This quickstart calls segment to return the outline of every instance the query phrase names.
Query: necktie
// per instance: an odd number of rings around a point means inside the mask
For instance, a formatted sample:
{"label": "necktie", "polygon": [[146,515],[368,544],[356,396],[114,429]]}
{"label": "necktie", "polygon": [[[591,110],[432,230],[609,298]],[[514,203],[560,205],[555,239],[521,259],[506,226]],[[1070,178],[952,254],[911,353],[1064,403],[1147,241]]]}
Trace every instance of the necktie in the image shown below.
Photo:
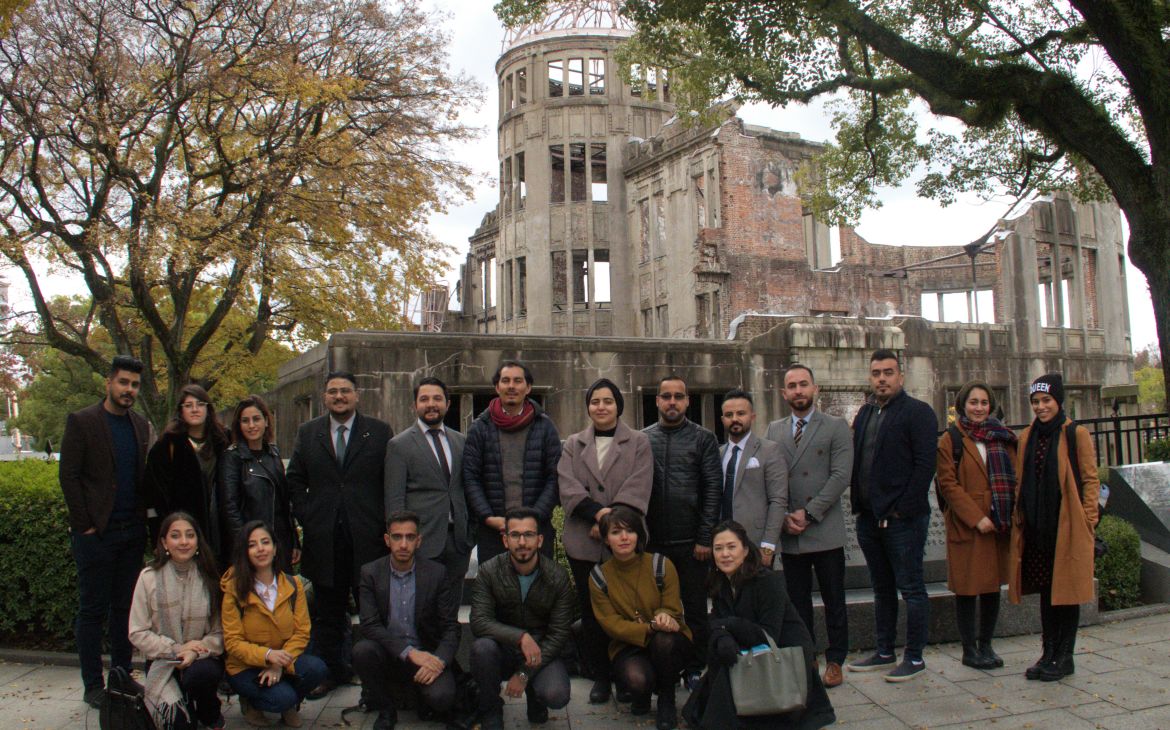
{"label": "necktie", "polygon": [[346,443],[345,436],[346,426],[342,425],[337,428],[335,444],[335,451],[338,463],[340,465],[344,464],[344,459],[346,447]]}
{"label": "necktie", "polygon": [[796,420],[795,432],[793,437],[794,445],[798,445],[801,439],[803,433],[805,422],[804,418],[800,418]]}
{"label": "necktie", "polygon": [[727,464],[721,503],[721,521],[733,519],[733,494],[738,455],[740,448],[737,444],[732,447],[732,454]]}
{"label": "necktie", "polygon": [[439,436],[440,430],[436,428],[432,428],[427,430],[431,436],[438,459],[447,483],[450,483],[451,473],[447,458]]}

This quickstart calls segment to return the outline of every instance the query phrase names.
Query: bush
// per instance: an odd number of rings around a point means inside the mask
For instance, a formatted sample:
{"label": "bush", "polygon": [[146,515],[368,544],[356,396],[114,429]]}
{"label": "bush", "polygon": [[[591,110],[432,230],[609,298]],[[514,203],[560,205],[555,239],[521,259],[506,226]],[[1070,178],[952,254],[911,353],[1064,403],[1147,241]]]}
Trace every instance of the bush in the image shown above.
{"label": "bush", "polygon": [[1140,538],[1134,527],[1126,521],[1116,516],[1105,516],[1098,525],[1096,533],[1109,547],[1104,556],[1096,560],[1095,573],[1098,581],[1101,610],[1113,610],[1131,607],[1139,603],[1141,558],[1140,551]]}
{"label": "bush", "polygon": [[0,632],[6,634],[19,633],[44,638],[63,639],[71,636],[78,598],[76,572],[70,549],[67,509],[59,486],[57,462],[31,460],[0,462],[0,573],[5,579],[0,594]]}
{"label": "bush", "polygon": [[1170,439],[1161,439],[1150,442],[1147,446],[1145,457],[1147,462],[1170,461]]}

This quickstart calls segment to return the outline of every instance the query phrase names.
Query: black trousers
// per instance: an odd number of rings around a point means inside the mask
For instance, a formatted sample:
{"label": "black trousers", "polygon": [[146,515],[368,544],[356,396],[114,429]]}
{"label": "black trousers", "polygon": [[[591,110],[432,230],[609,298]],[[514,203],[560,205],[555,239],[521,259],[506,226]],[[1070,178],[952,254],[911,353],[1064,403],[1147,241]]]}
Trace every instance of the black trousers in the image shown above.
{"label": "black trousers", "polygon": [[356,607],[358,600],[358,587],[354,581],[354,563],[352,539],[347,525],[340,521],[335,528],[333,551],[334,555],[333,577],[332,585],[326,586],[314,583],[314,597],[311,620],[311,642],[307,652],[320,658],[328,667],[331,678],[340,684],[352,679],[350,625],[347,610],[351,596]]}
{"label": "black trousers", "polygon": [[589,575],[596,563],[585,560],[580,560],[570,557],[569,562],[576,589],[582,626],[578,647],[581,660],[585,664],[595,680],[609,681],[611,676],[608,652],[609,638],[596,619],[592,606],[589,585]]}
{"label": "black trousers", "polygon": [[429,685],[417,684],[413,678],[418,669],[414,664],[391,655],[382,644],[363,638],[353,648],[353,665],[362,682],[362,686],[369,707],[376,710],[388,710],[394,708],[391,685],[414,689],[425,704],[435,711],[445,712],[451,709],[456,697],[456,683],[450,665]]}
{"label": "black trousers", "polygon": [[[471,650],[471,670],[478,687],[478,703],[481,716],[494,712],[501,707],[500,685],[523,665],[523,657],[517,646],[503,646],[493,638],[482,637],[475,640]],[[559,709],[568,704],[570,697],[570,680],[565,666],[559,658],[554,658],[531,675],[526,687],[527,697],[552,709]]]}
{"label": "black trousers", "polygon": [[846,564],[843,547],[830,550],[799,554],[781,554],[783,569],[789,596],[815,644],[814,619],[812,596],[814,571],[824,605],[824,612],[828,645],[825,654],[826,661],[843,665],[848,653],[849,639],[844,580]]}
{"label": "black trousers", "polygon": [[468,571],[470,559],[470,552],[460,552],[455,543],[452,526],[448,524],[443,551],[434,559],[443,564],[446,570],[446,574],[443,582],[451,593],[453,610],[457,619],[458,610],[462,603],[462,596],[465,578]]}
{"label": "black trousers", "polygon": [[694,543],[664,546],[648,546],[647,551],[664,554],[675,567],[679,579],[681,599],[686,624],[692,631],[694,640],[695,654],[688,669],[701,670],[704,665],[709,634],[708,623],[708,609],[706,579],[711,566],[707,561],[699,561],[694,558]]}

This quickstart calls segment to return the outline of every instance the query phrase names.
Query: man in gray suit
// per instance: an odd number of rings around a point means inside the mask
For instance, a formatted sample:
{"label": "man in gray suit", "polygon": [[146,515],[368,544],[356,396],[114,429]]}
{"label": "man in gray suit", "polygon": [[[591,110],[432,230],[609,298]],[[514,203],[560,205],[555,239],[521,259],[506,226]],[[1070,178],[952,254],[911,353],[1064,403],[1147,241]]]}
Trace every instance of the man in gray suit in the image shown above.
{"label": "man in gray suit", "polygon": [[794,363],[785,370],[783,395],[792,411],[792,416],[771,422],[767,436],[779,444],[788,464],[788,510],[781,539],[781,557],[790,597],[811,634],[814,629],[812,603],[812,577],[814,570],[824,604],[828,643],[824,686],[833,687],[843,682],[842,666],[848,651],[848,631],[844,584],[845,563],[844,546],[846,536],[841,497],[849,484],[853,458],[852,436],[848,425],[843,419],[822,413],[813,406],[819,390],[810,367]]}
{"label": "man in gray suit", "polygon": [[719,521],[734,519],[745,527],[748,537],[760,547],[765,565],[771,566],[779,539],[788,497],[786,461],[776,443],[755,436],[751,431],[755,416],[751,395],[742,389],[733,389],[725,394],[721,408],[723,424],[729,440],[720,450],[723,478]]}
{"label": "man in gray suit", "polygon": [[470,530],[462,479],[462,457],[465,439],[462,433],[443,425],[449,406],[449,395],[445,384],[436,377],[421,378],[414,390],[415,424],[393,438],[387,446],[385,466],[385,510],[387,516],[405,510],[418,514],[421,519],[419,556],[442,563],[446,569],[445,585],[453,599],[452,605],[456,611],[461,602],[462,584],[468,568],[474,532]]}

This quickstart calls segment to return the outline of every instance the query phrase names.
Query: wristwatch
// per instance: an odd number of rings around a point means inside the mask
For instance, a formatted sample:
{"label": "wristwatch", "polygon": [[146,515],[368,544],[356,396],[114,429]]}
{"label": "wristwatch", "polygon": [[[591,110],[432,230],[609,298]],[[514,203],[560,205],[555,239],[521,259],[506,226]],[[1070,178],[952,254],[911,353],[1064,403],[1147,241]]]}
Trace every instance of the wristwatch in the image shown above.
{"label": "wristwatch", "polygon": [[522,679],[523,682],[527,683],[529,679],[528,673],[524,670],[519,670],[515,673]]}

